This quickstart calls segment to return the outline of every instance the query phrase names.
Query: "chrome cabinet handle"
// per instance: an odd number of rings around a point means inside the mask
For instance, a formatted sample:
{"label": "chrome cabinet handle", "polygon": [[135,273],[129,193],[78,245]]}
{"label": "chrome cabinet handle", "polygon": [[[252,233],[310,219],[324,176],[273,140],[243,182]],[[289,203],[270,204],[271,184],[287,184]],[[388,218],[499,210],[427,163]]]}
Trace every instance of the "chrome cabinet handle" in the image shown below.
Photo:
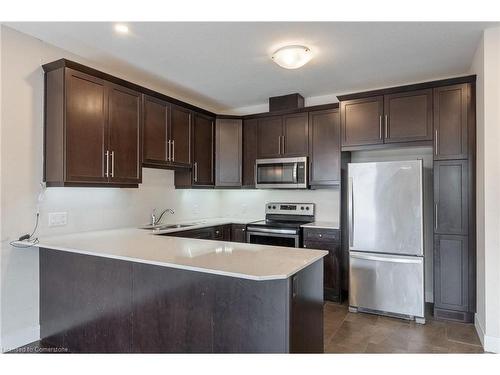
{"label": "chrome cabinet handle", "polygon": [[282,137],[282,154],[285,154],[285,137],[284,135],[280,137]]}
{"label": "chrome cabinet handle", "polygon": [[379,139],[382,139],[382,117],[383,116],[379,115]]}
{"label": "chrome cabinet handle", "polygon": [[112,151],[111,154],[111,176],[113,179],[114,175],[114,151]]}
{"label": "chrome cabinet handle", "polygon": [[434,212],[435,210],[434,227],[436,231],[438,228],[438,203],[435,203],[435,207]]}
{"label": "chrome cabinet handle", "polygon": [[167,161],[170,161],[170,142],[172,141],[168,140],[167,143]]}
{"label": "chrome cabinet handle", "polygon": [[385,115],[385,138],[388,138],[388,115]]}
{"label": "chrome cabinet handle", "polygon": [[438,131],[436,128],[435,133],[435,155],[438,155]]}
{"label": "chrome cabinet handle", "polygon": [[279,136],[278,139],[278,154],[281,155],[281,136]]}
{"label": "chrome cabinet handle", "polygon": [[198,180],[198,173],[197,162],[194,162],[194,181],[197,182]]}
{"label": "chrome cabinet handle", "polygon": [[171,157],[172,161],[175,161],[175,144],[174,142],[176,141],[172,140],[171,143],[172,150],[172,154]]}
{"label": "chrome cabinet handle", "polygon": [[107,149],[105,153],[106,161],[106,166],[105,177],[109,177],[109,152]]}

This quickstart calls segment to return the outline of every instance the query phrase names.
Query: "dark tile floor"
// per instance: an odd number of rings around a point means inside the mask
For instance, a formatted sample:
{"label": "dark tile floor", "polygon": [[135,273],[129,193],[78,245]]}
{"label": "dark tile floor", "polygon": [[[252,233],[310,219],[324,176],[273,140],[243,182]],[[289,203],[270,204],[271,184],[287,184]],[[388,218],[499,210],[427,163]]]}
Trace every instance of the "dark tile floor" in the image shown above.
{"label": "dark tile floor", "polygon": [[479,353],[483,352],[478,336],[473,325],[458,323],[438,321],[428,317],[425,326],[412,322],[393,318],[361,313],[349,313],[347,305],[343,305],[326,302],[324,308],[324,347],[325,353]]}

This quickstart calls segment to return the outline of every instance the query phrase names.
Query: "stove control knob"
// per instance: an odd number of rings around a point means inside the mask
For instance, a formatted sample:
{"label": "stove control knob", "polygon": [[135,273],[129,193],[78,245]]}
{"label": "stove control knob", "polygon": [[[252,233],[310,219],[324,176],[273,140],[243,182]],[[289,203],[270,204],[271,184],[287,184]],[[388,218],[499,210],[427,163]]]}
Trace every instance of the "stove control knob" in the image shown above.
{"label": "stove control knob", "polygon": [[273,204],[272,209],[276,209],[276,205],[275,207]]}
{"label": "stove control knob", "polygon": [[309,210],[309,207],[306,207],[306,210]]}
{"label": "stove control knob", "polygon": [[301,206],[301,210],[304,210],[304,208],[305,207]]}
{"label": "stove control knob", "polygon": [[268,209],[271,209],[271,206],[269,204]]}

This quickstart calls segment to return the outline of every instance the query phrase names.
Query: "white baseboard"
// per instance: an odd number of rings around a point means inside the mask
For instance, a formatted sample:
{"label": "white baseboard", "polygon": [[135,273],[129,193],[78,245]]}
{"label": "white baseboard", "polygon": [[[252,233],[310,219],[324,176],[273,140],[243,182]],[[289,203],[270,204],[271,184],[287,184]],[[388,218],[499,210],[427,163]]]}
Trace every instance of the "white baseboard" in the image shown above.
{"label": "white baseboard", "polygon": [[500,353],[500,337],[495,337],[486,335],[482,326],[477,318],[477,312],[475,315],[475,319],[474,324],[480,340],[485,352],[496,353]]}
{"label": "white baseboard", "polygon": [[2,337],[1,344],[1,352],[7,352],[40,339],[40,325],[24,328],[8,334]]}

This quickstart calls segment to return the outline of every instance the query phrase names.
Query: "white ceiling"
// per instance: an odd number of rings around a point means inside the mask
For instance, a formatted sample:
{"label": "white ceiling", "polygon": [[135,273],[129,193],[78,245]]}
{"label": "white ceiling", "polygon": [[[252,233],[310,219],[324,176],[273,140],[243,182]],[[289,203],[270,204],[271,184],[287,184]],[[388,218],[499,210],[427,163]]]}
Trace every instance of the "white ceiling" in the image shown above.
{"label": "white ceiling", "polygon": [[[196,101],[220,112],[228,112],[236,108],[266,103],[270,96],[299,92],[306,98],[333,94],[337,94],[466,74],[469,68],[483,29],[492,25],[485,23],[306,23],[171,23],[128,23],[131,32],[127,36],[115,34],[111,23],[94,23],[7,23],[10,27],[34,36],[92,61],[109,58],[121,60],[133,67],[152,74],[191,94]],[[286,44],[303,44],[309,46],[315,54],[313,60],[303,68],[296,70],[286,70],[273,63],[270,58],[273,51]]]}

